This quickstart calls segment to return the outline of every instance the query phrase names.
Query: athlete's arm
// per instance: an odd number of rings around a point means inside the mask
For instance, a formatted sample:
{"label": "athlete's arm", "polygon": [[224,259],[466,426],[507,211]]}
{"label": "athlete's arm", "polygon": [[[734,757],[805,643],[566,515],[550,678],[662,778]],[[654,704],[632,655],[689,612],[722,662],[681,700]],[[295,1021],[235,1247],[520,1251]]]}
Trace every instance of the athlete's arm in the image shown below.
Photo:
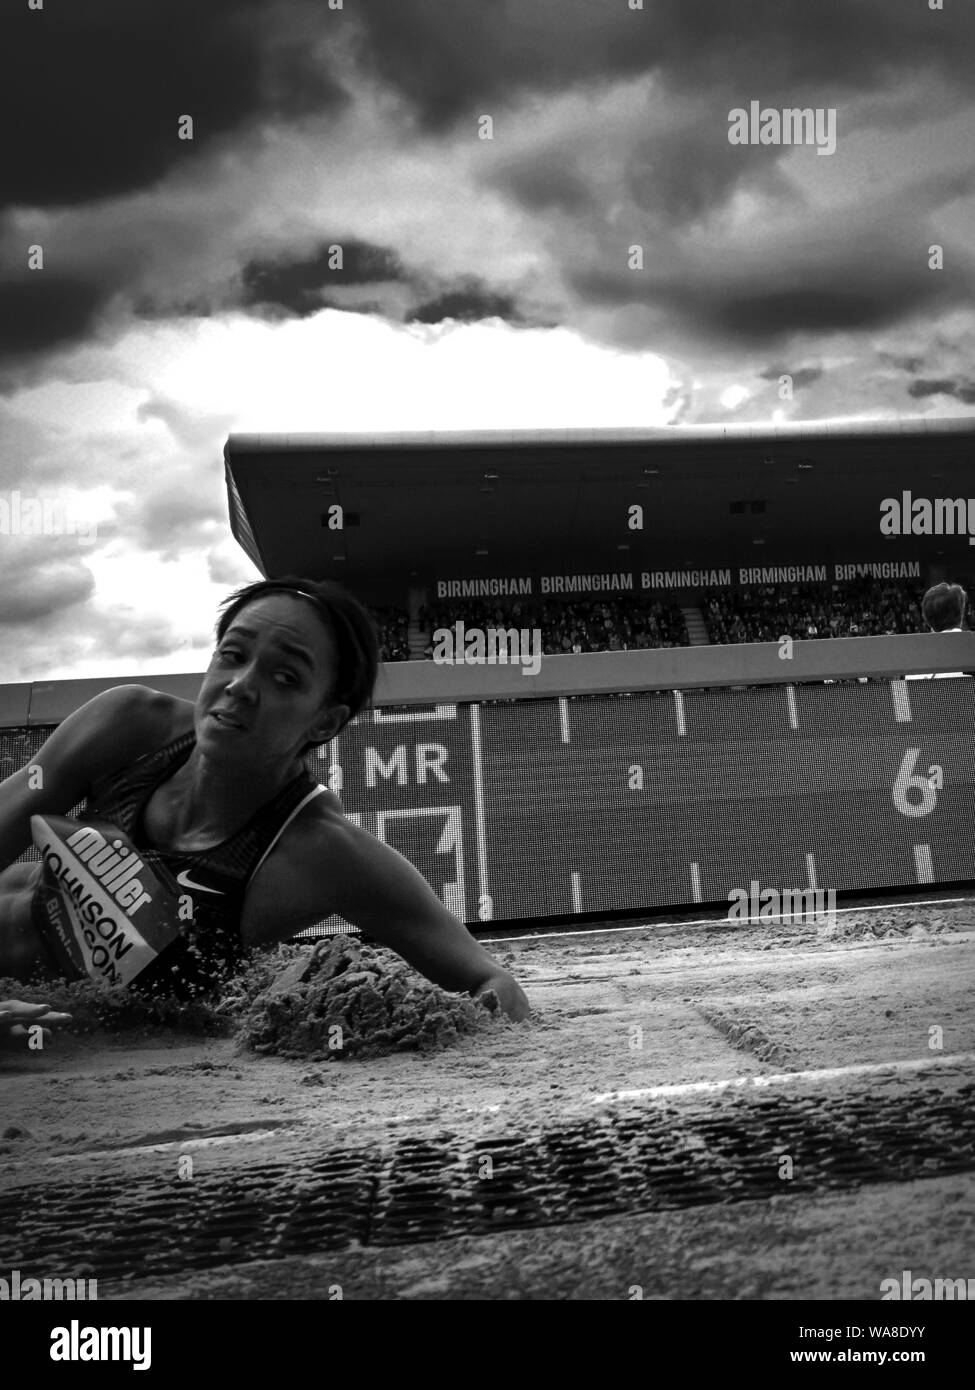
{"label": "athlete's arm", "polygon": [[43,1047],[48,1047],[52,1040],[52,1029],[71,1021],[71,1015],[54,1011],[45,1003],[27,1003],[16,1000],[0,1001],[0,1048],[19,1044],[24,1039],[30,1037],[30,1028],[37,1026],[41,1027]]}
{"label": "athlete's arm", "polygon": [[270,856],[249,891],[242,927],[245,940],[266,943],[288,939],[296,932],[336,912],[367,935],[389,946],[429,979],[447,990],[467,991],[476,997],[494,990],[505,1013],[517,1022],[530,1014],[530,1003],[510,972],[503,969],[445,907],[422,876],[405,857],[364,830],[332,814],[325,833],[318,818],[310,818],[280,856]]}
{"label": "athlete's arm", "polygon": [[365,933],[392,948],[431,981],[449,990],[466,990],[476,997],[493,989],[505,1013],[517,1021],[529,1016],[530,1004],[512,975],[501,967],[438,898],[424,878],[406,858],[365,831],[349,826],[354,845],[347,859],[348,869],[341,877],[333,909]]}
{"label": "athlete's arm", "polygon": [[14,861],[30,844],[30,817],[35,814],[66,814],[90,793],[93,782],[125,766],[150,748],[157,736],[164,742],[165,721],[174,700],[140,685],[122,685],[101,693],[65,719],[26,766],[0,782],[0,871]]}

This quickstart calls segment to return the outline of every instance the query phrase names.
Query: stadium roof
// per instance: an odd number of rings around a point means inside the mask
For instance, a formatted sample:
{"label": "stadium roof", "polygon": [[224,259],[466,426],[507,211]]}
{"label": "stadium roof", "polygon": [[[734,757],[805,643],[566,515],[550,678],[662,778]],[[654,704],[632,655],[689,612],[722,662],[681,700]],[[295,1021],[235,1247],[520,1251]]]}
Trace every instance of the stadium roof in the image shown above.
{"label": "stadium roof", "polygon": [[[630,429],[344,434],[231,434],[224,451],[232,533],[266,576],[290,572],[343,581],[373,600],[438,577],[518,574],[801,561],[954,557],[955,567],[972,565],[972,554],[964,538],[883,537],[879,532],[880,502],[908,490],[916,497],[963,497],[975,491],[975,416],[952,419]],[[644,531],[629,530],[628,509],[636,502],[644,507]],[[344,529],[328,529],[329,507],[342,507]]]}

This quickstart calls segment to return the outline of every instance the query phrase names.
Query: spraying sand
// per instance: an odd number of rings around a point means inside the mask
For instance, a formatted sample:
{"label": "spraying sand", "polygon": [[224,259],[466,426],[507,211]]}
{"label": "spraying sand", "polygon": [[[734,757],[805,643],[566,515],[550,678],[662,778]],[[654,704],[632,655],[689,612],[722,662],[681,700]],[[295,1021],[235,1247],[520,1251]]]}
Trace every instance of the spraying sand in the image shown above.
{"label": "spraying sand", "polygon": [[309,959],[306,953],[290,964],[242,1010],[237,1038],[252,1050],[293,1058],[328,1060],[381,1056],[392,1052],[437,1050],[478,1029],[500,1021],[496,996],[489,994],[485,1002],[447,993],[420,977],[408,966],[346,936],[338,936],[321,945]]}
{"label": "spraying sand", "polygon": [[189,1000],[140,994],[137,988],[116,991],[97,981],[49,982],[27,985],[0,980],[0,996],[47,1001],[54,1009],[72,1013],[74,1032],[151,1032],[161,1027],[202,1035],[233,1035],[242,1048],[293,1059],[330,1060],[377,1057],[403,1051],[435,1051],[483,1028],[504,1026],[493,992],[481,1000],[449,994],[420,976],[401,959],[346,936],[336,936],[312,950],[305,946],[285,946],[256,955],[237,976],[222,978],[208,996]]}

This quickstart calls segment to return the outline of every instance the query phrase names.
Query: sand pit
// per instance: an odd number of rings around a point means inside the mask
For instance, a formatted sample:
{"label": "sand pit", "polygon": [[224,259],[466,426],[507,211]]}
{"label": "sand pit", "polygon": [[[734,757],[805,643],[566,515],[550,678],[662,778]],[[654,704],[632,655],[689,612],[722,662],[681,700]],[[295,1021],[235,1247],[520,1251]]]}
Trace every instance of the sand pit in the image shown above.
{"label": "sand pit", "polygon": [[222,1008],[220,992],[209,998],[187,999],[140,993],[134,989],[112,988],[102,982],[39,979],[28,983],[0,976],[0,998],[47,1003],[53,1010],[71,1014],[70,1033],[123,1036],[130,1040],[162,1031],[204,1036],[225,1034],[232,1024]]}
{"label": "sand pit", "polygon": [[395,1052],[440,1050],[481,1029],[505,1026],[493,992],[476,1001],[465,995],[449,994],[423,978],[394,954],[373,948],[345,935],[322,942],[317,949],[292,945],[257,954],[237,976],[223,978],[208,996],[189,999],[142,994],[136,989],[114,990],[97,981],[21,983],[0,979],[0,997],[47,1002],[54,1009],[72,1014],[72,1032],[139,1036],[165,1029],[200,1036],[233,1036],[242,1049],[293,1059],[317,1061],[381,1057]]}
{"label": "sand pit", "polygon": [[[676,925],[491,941],[488,949],[520,980],[535,1010],[531,1025],[510,1025],[470,1001],[434,990],[390,953],[347,941],[284,947],[257,957],[211,1004],[176,1005],[171,1023],[134,1000],[59,1034],[49,1049],[0,1056],[0,1196],[20,1232],[21,1269],[75,1268],[93,1260],[106,1298],[118,1296],[108,1274],[120,1233],[144,1244],[127,1290],[153,1288],[155,1251],[172,1263],[159,1230],[185,1231],[186,1269],[175,1272],[165,1297],[209,1297],[221,1278],[221,1296],[318,1297],[335,1281],[352,1297],[489,1296],[615,1296],[618,1269],[659,1296],[719,1297],[876,1296],[879,1278],[894,1269],[963,1270],[960,1213],[971,1192],[971,1176],[946,1177],[947,1162],[970,1165],[958,1145],[957,1096],[972,1076],[973,903],[850,911],[836,936],[779,923]],[[798,1155],[799,1188],[747,1200],[731,1210],[728,1232],[713,1225],[714,1207],[592,1219],[546,1233],[551,1193],[575,1202],[620,1155],[629,1176],[654,1170],[670,1192],[676,1171],[736,1190],[784,1145]],[[328,1047],[330,1025],[349,1026],[346,1044],[403,1017],[397,976],[429,994],[431,1014],[455,1004],[478,1023],[423,1045],[423,1012],[407,1032],[382,1037],[388,1055]],[[646,1266],[600,1232],[618,1227],[656,1248],[666,1227],[679,1253],[688,1231],[706,1228],[695,1268]],[[517,1230],[465,1220],[448,1243],[402,1245],[417,1214],[451,1232],[475,1199]],[[544,1261],[521,1282],[508,1274],[528,1248],[566,1259],[565,1278]],[[131,1230],[105,1196],[106,1175],[135,1194]],[[873,1114],[889,1127],[889,1144],[859,1143]],[[874,1243],[855,1269],[848,1233],[865,1229]],[[319,1241],[322,1253],[287,1268],[278,1256]],[[486,1152],[497,1158],[497,1196],[476,1165]],[[73,998],[44,985],[31,994],[80,1011]],[[267,1282],[245,1282],[244,1268],[264,1258]],[[504,1275],[465,1273],[465,1262],[482,1258]],[[862,1190],[836,1165],[864,1161]],[[337,1233],[363,1247],[332,1249]],[[81,1003],[104,1012],[110,1004],[86,995]],[[936,1156],[943,1176],[922,1177]],[[762,1081],[762,1091],[722,1091]],[[180,1175],[192,1159],[193,1185]]]}
{"label": "sand pit", "polygon": [[447,993],[425,980],[397,958],[379,952],[347,936],[338,936],[321,945],[311,956],[304,951],[248,1003],[241,1006],[237,1037],[243,1045],[257,1052],[295,1059],[329,1061],[383,1056],[395,1051],[436,1051],[484,1027],[501,1024],[497,998],[491,993],[482,1001]]}

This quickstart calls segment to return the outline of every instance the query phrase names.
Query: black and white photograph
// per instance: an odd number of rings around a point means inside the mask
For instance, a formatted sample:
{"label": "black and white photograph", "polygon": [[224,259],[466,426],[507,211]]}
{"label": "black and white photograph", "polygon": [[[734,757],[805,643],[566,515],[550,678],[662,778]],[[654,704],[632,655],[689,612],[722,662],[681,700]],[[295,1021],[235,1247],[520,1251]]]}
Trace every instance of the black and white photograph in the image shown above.
{"label": "black and white photograph", "polygon": [[265,1355],[285,1356],[315,1303],[351,1330],[353,1303],[630,1303],[629,1326],[704,1373],[730,1371],[732,1346],[778,1376],[807,1361],[949,1368],[975,1269],[975,7],[962,0],[120,0],[0,0],[0,1282],[5,1340],[39,1370],[64,1362],[183,1378],[189,1339],[218,1326],[201,1368],[249,1369],[239,1304],[265,1303]]}

